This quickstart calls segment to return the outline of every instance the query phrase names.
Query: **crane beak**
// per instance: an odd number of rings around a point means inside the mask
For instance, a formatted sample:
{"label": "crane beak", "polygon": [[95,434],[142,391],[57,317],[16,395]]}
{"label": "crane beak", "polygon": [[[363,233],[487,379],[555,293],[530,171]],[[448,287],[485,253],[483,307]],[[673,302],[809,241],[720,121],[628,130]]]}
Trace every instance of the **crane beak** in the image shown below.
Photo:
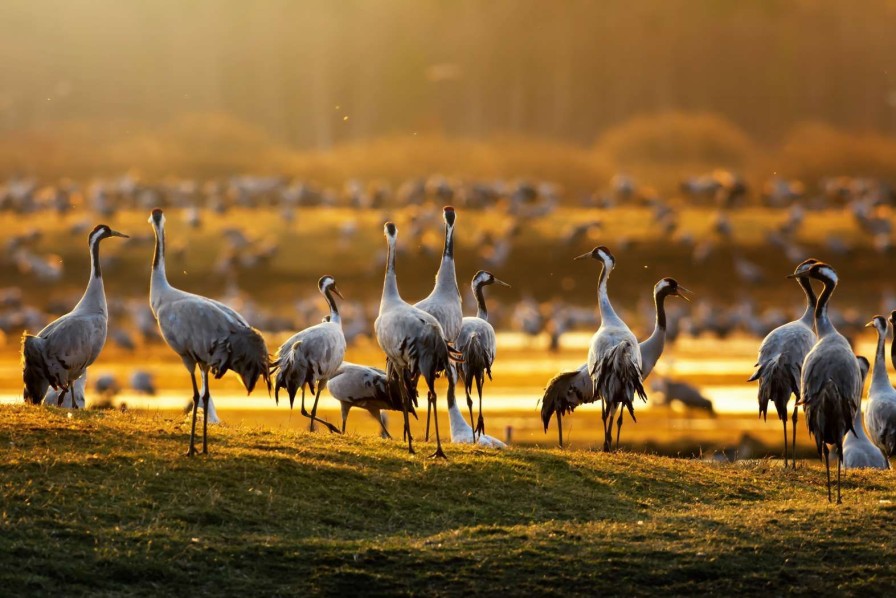
{"label": "crane beak", "polygon": [[680,297],[688,302],[691,302],[691,298],[695,295],[693,292],[683,287],[679,286],[677,289],[676,295]]}
{"label": "crane beak", "polygon": [[110,230],[110,236],[117,237],[126,238],[130,238],[129,235],[113,230]]}
{"label": "crane beak", "polygon": [[864,327],[868,328],[876,326],[874,320],[872,320],[865,324]]}
{"label": "crane beak", "polygon": [[511,285],[496,278],[494,278],[494,282],[500,285],[510,288],[512,286]]}
{"label": "crane beak", "polygon": [[343,296],[337,287],[334,283],[330,288],[335,295],[344,300]]}
{"label": "crane beak", "polygon": [[590,258],[592,254],[592,252],[587,252],[587,253],[574,257],[574,261],[583,259]]}

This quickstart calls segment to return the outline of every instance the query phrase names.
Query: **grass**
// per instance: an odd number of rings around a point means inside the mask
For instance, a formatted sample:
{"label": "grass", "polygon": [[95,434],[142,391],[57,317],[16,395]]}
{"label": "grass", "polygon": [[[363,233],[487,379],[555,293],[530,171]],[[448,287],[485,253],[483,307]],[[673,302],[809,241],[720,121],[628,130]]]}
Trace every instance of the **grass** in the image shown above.
{"label": "grass", "polygon": [[[493,452],[467,447],[449,446],[450,461],[436,462],[406,454],[398,444],[373,439],[217,426],[211,434],[211,456],[185,459],[188,429],[182,422],[117,413],[75,412],[7,405],[0,420],[2,511],[0,520],[0,582],[6,593],[194,594],[464,594],[502,591],[514,594],[766,593],[770,590],[803,593],[881,593],[896,586],[896,565],[886,556],[896,515],[896,485],[891,472],[848,472],[842,507],[827,504],[823,472],[814,461],[791,473],[766,460],[727,465],[638,454],[526,449]],[[433,450],[421,442],[420,454]]]}

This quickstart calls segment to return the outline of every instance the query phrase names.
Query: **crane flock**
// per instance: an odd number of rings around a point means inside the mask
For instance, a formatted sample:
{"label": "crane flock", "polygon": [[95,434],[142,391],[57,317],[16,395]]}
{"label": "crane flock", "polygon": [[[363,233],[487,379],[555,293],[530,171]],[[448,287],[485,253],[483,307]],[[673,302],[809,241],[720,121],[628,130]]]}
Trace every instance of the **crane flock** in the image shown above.
{"label": "crane flock", "polygon": [[[389,437],[384,411],[402,411],[404,440],[410,453],[415,453],[408,416],[416,416],[418,379],[423,378],[427,393],[426,439],[433,414],[436,449],[432,457],[444,458],[437,412],[436,378],[446,377],[451,441],[502,447],[501,441],[483,434],[482,395],[485,375],[491,379],[498,341],[488,316],[483,287],[493,284],[511,286],[481,269],[470,282],[477,305],[477,316],[465,318],[454,263],[455,209],[447,205],[443,211],[445,234],[441,260],[431,295],[413,305],[399,294],[396,264],[399,228],[390,221],[384,225],[387,251],[382,295],[374,327],[375,337],[386,358],[384,369],[345,362],[346,339],[336,298],[343,299],[333,276],[322,276],[317,284],[330,309],[323,322],[294,334],[270,357],[263,335],[226,304],[172,287],[166,278],[165,218],[162,209],[153,209],[149,219],[155,237],[148,302],[162,338],[179,357],[190,374],[192,387],[192,422],[188,455],[196,455],[196,423],[200,402],[204,411],[202,453],[208,453],[207,429],[212,408],[208,374],[220,379],[229,369],[237,373],[249,394],[261,378],[278,403],[280,390],[286,388],[292,407],[296,393],[301,390],[301,414],[337,433],[344,433],[350,408],[364,408],[379,422],[384,437]],[[889,468],[889,458],[896,455],[896,392],[887,375],[885,345],[889,324],[896,325],[896,310],[886,317],[876,315],[867,326],[875,329],[878,337],[864,419],[860,399],[870,362],[855,355],[847,339],[838,332],[827,310],[839,280],[833,266],[811,258],[800,263],[789,277],[796,280],[805,294],[806,307],[802,317],[772,330],[761,343],[755,372],[749,380],[758,382],[759,417],[766,418],[769,403],[773,402],[784,431],[784,467],[796,467],[795,442],[799,406],[803,407],[809,432],[826,467],[828,498],[833,501],[829,446],[838,448],[837,503],[841,502],[841,467]],[[545,429],[556,415],[559,443],[563,447],[563,417],[583,404],[600,402],[604,452],[613,450],[613,426],[617,451],[625,412],[636,423],[634,398],[648,401],[644,383],[662,355],[667,329],[665,298],[676,295],[689,301],[690,292],[672,278],[662,278],[653,289],[656,318],[653,334],[640,343],[610,302],[608,282],[617,260],[607,247],[600,246],[573,259],[592,259],[600,263],[596,300],[601,322],[590,343],[586,362],[574,370],[560,373],[548,382],[541,400],[541,416]],[[57,406],[81,407],[87,368],[97,359],[107,337],[108,314],[98,250],[102,239],[127,236],[101,223],[88,234],[91,268],[87,289],[75,308],[34,335],[22,335],[24,401],[39,405],[52,387]],[[342,406],[342,428],[317,417],[317,406],[324,386]],[[466,423],[455,398],[457,380],[463,380],[470,420]],[[790,395],[796,396],[789,444],[787,420]],[[305,387],[316,396],[310,413],[304,408]],[[480,414],[474,422],[472,388],[475,382]],[[817,296],[811,281],[821,282],[822,292]],[[896,368],[896,338],[890,356]],[[195,375],[198,366],[202,391]]]}

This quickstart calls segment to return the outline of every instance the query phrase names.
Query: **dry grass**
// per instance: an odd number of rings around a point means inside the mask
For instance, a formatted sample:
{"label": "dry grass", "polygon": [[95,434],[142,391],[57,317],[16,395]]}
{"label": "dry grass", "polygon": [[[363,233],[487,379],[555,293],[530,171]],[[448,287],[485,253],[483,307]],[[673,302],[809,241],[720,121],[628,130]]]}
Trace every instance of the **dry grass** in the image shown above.
{"label": "dry grass", "polygon": [[0,582],[8,593],[235,594],[351,593],[356,594],[447,594],[497,592],[579,595],[589,594],[822,592],[883,593],[896,583],[896,567],[886,557],[890,536],[880,533],[896,524],[896,487],[891,472],[851,472],[845,477],[843,506],[827,504],[822,473],[814,463],[792,473],[764,461],[728,465],[628,454],[522,449],[498,453],[452,446],[450,462],[435,462],[407,455],[395,444],[372,439],[225,427],[214,429],[210,457],[183,458],[188,432],[182,423],[115,413],[73,413],[21,406],[3,408],[0,429],[3,510],[0,519],[0,555],[8,565],[0,571]]}

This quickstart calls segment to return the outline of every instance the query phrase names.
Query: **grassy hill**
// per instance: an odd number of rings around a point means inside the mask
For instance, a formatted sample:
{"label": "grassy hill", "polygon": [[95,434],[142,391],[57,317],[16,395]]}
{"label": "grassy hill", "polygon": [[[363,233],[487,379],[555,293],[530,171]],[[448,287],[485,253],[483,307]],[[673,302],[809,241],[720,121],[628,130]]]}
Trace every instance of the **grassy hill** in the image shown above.
{"label": "grassy hill", "polygon": [[374,439],[215,426],[208,457],[185,459],[189,428],[184,422],[110,412],[64,412],[52,409],[8,405],[0,410],[0,587],[14,596],[26,593],[229,594],[475,594],[498,591],[511,594],[756,593],[782,589],[799,593],[881,591],[896,587],[896,563],[892,558],[892,532],[896,518],[896,483],[892,472],[849,472],[845,477],[843,506],[827,504],[823,471],[816,462],[801,462],[798,472],[783,471],[778,463],[759,461],[729,465],[640,455],[516,448],[502,453],[449,445],[449,462],[433,462],[424,457],[433,447],[420,443],[420,455],[410,456],[396,443]]}

